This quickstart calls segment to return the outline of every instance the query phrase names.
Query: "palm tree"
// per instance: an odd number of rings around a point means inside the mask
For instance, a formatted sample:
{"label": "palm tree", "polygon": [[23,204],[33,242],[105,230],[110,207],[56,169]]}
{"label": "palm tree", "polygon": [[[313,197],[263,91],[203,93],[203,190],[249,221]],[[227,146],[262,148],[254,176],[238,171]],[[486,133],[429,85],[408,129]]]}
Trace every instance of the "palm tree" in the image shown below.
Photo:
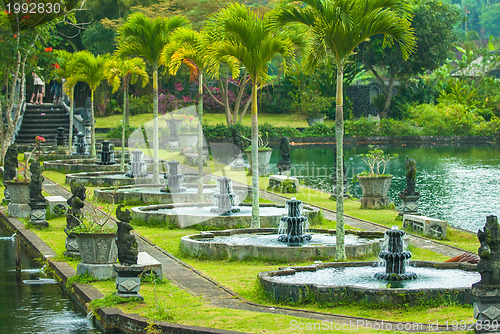
{"label": "palm tree", "polygon": [[[269,27],[270,19],[269,14],[263,14],[262,18],[243,5],[234,2],[210,17],[204,28],[211,41],[209,49],[208,66],[209,73],[216,76],[219,71],[220,63],[226,58],[234,59],[240,62],[246,69],[251,79],[252,84],[251,131],[252,179],[252,228],[260,227],[259,207],[258,150],[258,124],[257,113],[258,109],[257,98],[258,86],[269,79],[268,72],[268,65],[272,58],[279,54],[283,56],[285,64],[294,62],[294,44],[292,39],[285,34],[273,33]],[[239,67],[229,63],[233,78],[239,77]]]}
{"label": "palm tree", "polygon": [[172,76],[176,74],[181,64],[185,64],[188,68],[190,73],[190,81],[197,77],[198,81],[197,110],[199,123],[198,130],[198,145],[197,149],[198,153],[198,193],[199,201],[203,202],[203,132],[202,128],[203,116],[203,73],[206,64],[207,40],[201,33],[186,27],[181,27],[172,34],[172,44],[165,48],[162,54],[162,59],[164,63],[169,63],[169,72]]}
{"label": "palm tree", "polygon": [[104,64],[109,60],[109,55],[101,55],[95,56],[87,50],[74,53],[72,62],[73,74],[67,80],[69,87],[73,86],[78,82],[84,82],[89,85],[91,92],[91,157],[96,158],[95,136],[94,107],[94,93],[99,86],[101,81],[105,79],[104,68]]}
{"label": "palm tree", "polygon": [[[59,68],[55,72],[59,77],[67,79],[73,75],[74,67],[72,63],[73,59],[73,54],[65,50],[54,50],[58,58],[58,62]],[[64,84],[65,93],[69,95],[70,99],[70,104],[69,119],[70,121],[69,126],[68,145],[69,150],[72,148],[73,132],[73,126],[74,104],[74,90],[75,82],[71,85],[67,80]]]}
{"label": "palm tree", "polygon": [[128,93],[129,85],[136,83],[138,79],[141,79],[143,88],[147,83],[149,79],[148,75],[145,69],[145,62],[140,58],[134,58],[122,60],[114,58],[105,63],[105,76],[107,77],[108,83],[112,86],[113,92],[117,92],[121,82],[123,89],[123,112],[122,135],[122,145],[121,164],[120,168],[122,172],[126,169],[124,168],[125,162],[125,130],[128,123],[129,98]]}
{"label": "palm tree", "polygon": [[158,146],[158,73],[159,67],[164,64],[161,59],[161,53],[165,46],[170,43],[170,36],[172,32],[181,27],[189,25],[189,21],[184,16],[174,16],[166,18],[158,17],[151,19],[140,13],[133,13],[128,19],[118,30],[119,39],[118,48],[115,54],[122,59],[131,56],[137,56],[142,58],[153,67],[153,162],[153,183],[159,183]]}
{"label": "palm tree", "polygon": [[358,45],[374,35],[383,34],[385,44],[390,45],[395,41],[399,43],[403,55],[405,59],[413,52],[416,43],[412,28],[410,26],[411,20],[410,3],[403,0],[304,0],[302,1],[286,1],[277,11],[273,25],[274,29],[281,29],[289,23],[300,24],[309,29],[312,39],[305,61],[309,70],[313,69],[319,61],[331,53],[337,66],[336,109],[336,179],[340,181],[336,182],[337,206],[337,216],[336,233],[337,237],[336,260],[345,260],[343,205],[343,152],[343,135],[344,131],[343,112],[343,75],[346,64]]}

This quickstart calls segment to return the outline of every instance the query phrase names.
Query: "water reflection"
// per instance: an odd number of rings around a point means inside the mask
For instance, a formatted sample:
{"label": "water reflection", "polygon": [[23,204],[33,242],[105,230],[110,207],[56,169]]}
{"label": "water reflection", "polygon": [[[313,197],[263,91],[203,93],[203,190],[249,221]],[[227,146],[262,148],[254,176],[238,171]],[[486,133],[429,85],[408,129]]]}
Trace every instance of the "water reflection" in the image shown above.
{"label": "water reflection", "polygon": [[41,271],[38,264],[31,260],[26,254],[22,254],[22,268],[24,268],[20,274],[15,272],[15,247],[14,240],[6,235],[4,231],[0,230],[0,279],[0,321],[2,333],[23,334],[31,334],[35,333],[46,334],[52,333],[57,334],[65,333],[72,334],[102,333],[92,327],[90,321],[86,319],[80,308],[68,298],[57,283],[43,282],[48,284],[24,284],[23,280],[35,280],[48,278]]}
{"label": "water reflection", "polygon": [[[394,174],[389,196],[398,207],[401,202],[398,193],[405,188],[405,161],[407,155],[417,161],[417,190],[421,194],[419,211],[423,214],[448,221],[452,225],[473,231],[483,226],[485,217],[492,214],[496,215],[500,214],[500,148],[496,146],[441,146],[413,147],[404,146],[400,147],[383,147],[386,153],[396,153],[400,156],[388,163],[387,172]],[[334,146],[325,146],[320,148],[298,147],[291,148],[292,175],[301,178],[306,185],[332,192],[333,188],[330,178],[335,174],[334,163]],[[345,147],[346,172],[350,179],[356,174],[365,170],[366,166],[359,155],[368,151],[368,147]],[[278,172],[274,165],[280,160],[279,150],[275,149],[271,161],[273,174]],[[358,183],[351,182],[351,192],[357,197],[361,197],[361,191]]]}

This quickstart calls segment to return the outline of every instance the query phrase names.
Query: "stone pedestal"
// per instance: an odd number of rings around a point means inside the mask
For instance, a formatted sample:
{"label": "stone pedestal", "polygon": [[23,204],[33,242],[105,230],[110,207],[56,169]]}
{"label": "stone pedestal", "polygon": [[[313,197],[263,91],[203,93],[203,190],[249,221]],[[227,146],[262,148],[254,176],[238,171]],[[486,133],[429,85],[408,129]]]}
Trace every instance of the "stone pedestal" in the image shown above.
{"label": "stone pedestal", "polygon": [[116,273],[113,267],[113,264],[92,264],[80,262],[77,267],[77,275],[82,275],[87,273],[92,276],[100,280],[104,280],[116,277]]}
{"label": "stone pedestal", "polygon": [[143,300],[144,298],[138,293],[140,289],[140,275],[144,272],[144,267],[138,265],[126,266],[115,264],[113,267],[117,274],[116,282],[116,286],[117,290],[116,295],[121,297],[128,298],[134,297],[139,298]]}
{"label": "stone pedestal", "polygon": [[490,285],[477,283],[472,286],[471,292],[475,300],[473,306],[474,317],[477,322],[475,328],[475,333],[500,333],[500,285]]}
{"label": "stone pedestal", "polygon": [[45,197],[48,203],[49,208],[49,212],[53,214],[55,213],[55,210],[57,206],[61,206],[65,208],[65,211],[67,211],[68,207],[67,201],[64,197],[60,196],[47,196]]}
{"label": "stone pedestal", "polygon": [[30,219],[29,223],[33,225],[37,228],[48,228],[49,226],[48,222],[44,219],[46,219],[46,212],[47,202],[45,201],[41,201],[37,202],[30,202],[29,205],[30,209],[31,207],[30,215]]}
{"label": "stone pedestal", "polygon": [[362,208],[371,209],[382,209],[388,206],[391,202],[387,195],[389,190],[392,179],[393,176],[362,176],[358,175],[357,177],[362,191],[361,206]]}
{"label": "stone pedestal", "polygon": [[411,194],[409,195],[404,193],[404,192],[400,192],[399,196],[402,200],[402,208],[398,215],[401,217],[406,214],[413,215],[419,215],[418,210],[418,200],[421,196],[417,193]]}
{"label": "stone pedestal", "polygon": [[445,221],[433,218],[420,215],[414,215],[405,214],[403,217],[403,225],[402,225],[404,229],[409,229],[414,232],[422,233],[425,237],[440,238],[446,238],[447,232],[448,223]]}
{"label": "stone pedestal", "polygon": [[74,233],[69,233],[66,239],[65,244],[66,251],[62,254],[65,256],[78,259],[82,257],[81,256],[79,250],[77,241]]}
{"label": "stone pedestal", "polygon": [[87,272],[98,279],[109,279],[116,276],[113,266],[117,260],[117,248],[114,233],[78,233],[76,236],[82,261],[78,265],[77,270],[77,274],[83,274]]}
{"label": "stone pedestal", "polygon": [[31,209],[28,204],[10,203],[8,205],[8,212],[9,216],[13,217],[24,218],[29,218],[30,216]]}

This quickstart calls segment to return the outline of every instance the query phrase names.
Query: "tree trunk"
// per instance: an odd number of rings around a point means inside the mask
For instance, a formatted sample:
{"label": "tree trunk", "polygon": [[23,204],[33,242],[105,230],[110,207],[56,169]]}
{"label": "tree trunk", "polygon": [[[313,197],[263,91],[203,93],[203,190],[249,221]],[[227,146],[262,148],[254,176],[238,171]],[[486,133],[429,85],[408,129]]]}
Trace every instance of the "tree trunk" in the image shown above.
{"label": "tree trunk", "polygon": [[258,130],[257,107],[257,85],[254,81],[252,84],[252,98],[251,121],[251,137],[252,175],[252,211],[251,228],[260,228],[259,200],[259,180],[258,157]]}
{"label": "tree trunk", "polygon": [[74,87],[75,86],[71,87],[70,105],[69,118],[69,135],[68,142],[69,150],[72,150],[73,138],[73,130],[74,122],[73,124],[74,108]]}
{"label": "tree trunk", "polygon": [[123,172],[125,171],[125,145],[126,123],[126,113],[128,102],[128,91],[128,87],[126,83],[124,83],[123,86],[123,115],[122,130],[121,151],[120,167],[120,171]]}
{"label": "tree trunk", "polygon": [[198,103],[198,118],[199,122],[198,129],[198,172],[198,200],[200,203],[203,202],[203,158],[202,160],[203,152],[203,131],[202,127],[203,115],[203,75],[200,70],[199,76],[198,97],[197,95]]}
{"label": "tree trunk", "polygon": [[94,90],[91,90],[91,121],[90,119],[91,125],[91,158],[94,159],[96,158],[96,152],[95,133],[95,121],[94,123],[95,118],[94,113]]}
{"label": "tree trunk", "polygon": [[337,197],[336,206],[336,246],[335,261],[341,261],[346,259],[344,238],[345,237],[344,220],[343,178],[343,135],[344,131],[343,112],[343,66],[337,66],[337,79],[336,102],[335,127],[336,145],[336,193]]}
{"label": "tree trunk", "polygon": [[124,119],[124,123],[125,125],[129,125],[130,112],[129,99],[128,91],[128,87],[127,86],[126,98],[125,115]]}
{"label": "tree trunk", "polygon": [[158,68],[159,67],[155,66],[153,74],[153,94],[154,92],[153,100],[153,136],[153,175],[152,184],[159,184],[160,181],[159,176],[159,170],[158,151],[159,147],[158,138]]}
{"label": "tree trunk", "polygon": [[393,89],[395,80],[395,76],[391,75],[389,82],[389,84],[385,92],[385,102],[383,111],[380,113],[380,117],[384,119],[388,118],[388,113],[390,109],[392,99],[393,95]]}

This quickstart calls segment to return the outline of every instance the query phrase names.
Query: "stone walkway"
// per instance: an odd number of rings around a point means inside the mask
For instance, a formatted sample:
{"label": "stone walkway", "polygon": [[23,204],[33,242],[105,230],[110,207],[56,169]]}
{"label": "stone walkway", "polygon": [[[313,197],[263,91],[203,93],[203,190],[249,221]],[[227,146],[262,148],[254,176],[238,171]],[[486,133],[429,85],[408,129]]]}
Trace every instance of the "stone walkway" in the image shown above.
{"label": "stone walkway", "polygon": [[[138,235],[139,251],[147,252],[162,264],[163,275],[174,284],[196,296],[201,296],[203,300],[217,307],[265,313],[281,314],[309,319],[311,323],[325,321],[342,324],[346,326],[354,326],[360,324],[374,328],[392,330],[403,323],[389,321],[385,319],[381,320],[355,317],[321,312],[307,311],[284,307],[272,307],[256,304],[243,299],[234,292],[209,278],[205,276],[194,268],[155,245],[144,237]],[[461,254],[466,251],[413,235],[410,241],[417,246],[427,248],[444,255],[451,256]],[[346,217],[345,224],[367,230],[383,231],[388,229],[387,227],[352,217]],[[43,185],[44,190],[51,195],[58,195],[68,199],[70,194],[66,189],[50,180],[46,180]],[[262,190],[261,197],[278,202],[287,201],[286,197]],[[403,331],[410,332],[419,332],[428,331],[428,324],[422,324],[422,328],[418,326]],[[322,207],[326,219],[335,219],[335,212]],[[440,326],[432,330],[447,331],[446,327]]]}

